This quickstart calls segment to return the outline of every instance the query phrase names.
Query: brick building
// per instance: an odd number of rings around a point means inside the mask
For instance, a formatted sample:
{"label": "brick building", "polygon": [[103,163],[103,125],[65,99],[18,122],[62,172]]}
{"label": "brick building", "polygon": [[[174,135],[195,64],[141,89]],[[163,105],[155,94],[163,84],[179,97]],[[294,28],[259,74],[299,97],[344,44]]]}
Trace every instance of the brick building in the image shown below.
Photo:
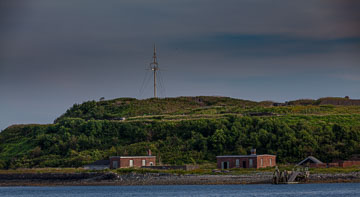
{"label": "brick building", "polygon": [[139,168],[143,166],[155,166],[156,164],[156,156],[152,156],[151,153],[150,149],[149,152],[148,156],[114,156],[110,157],[110,169],[123,168],[128,168],[130,167]]}
{"label": "brick building", "polygon": [[240,168],[263,168],[276,166],[276,156],[274,155],[265,154],[261,155],[257,155],[255,149],[251,149],[251,155],[233,155],[217,156],[217,166],[219,169]]}
{"label": "brick building", "polygon": [[344,168],[345,167],[360,166],[360,155],[352,155],[352,157],[348,160],[336,160],[330,163],[324,163],[312,156],[310,156],[306,158],[302,161],[297,164],[297,165],[308,166],[306,167],[317,168],[323,168],[336,167],[340,167]]}

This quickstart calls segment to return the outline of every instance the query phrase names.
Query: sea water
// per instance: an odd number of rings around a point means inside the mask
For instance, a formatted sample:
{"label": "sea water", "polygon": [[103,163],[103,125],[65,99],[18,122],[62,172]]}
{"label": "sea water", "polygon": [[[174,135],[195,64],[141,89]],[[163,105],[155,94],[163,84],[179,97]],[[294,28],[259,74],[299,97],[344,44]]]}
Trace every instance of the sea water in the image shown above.
{"label": "sea water", "polygon": [[65,196],[84,197],[117,196],[137,196],[141,197],[162,196],[170,197],[185,196],[242,196],[251,197],[255,196],[268,197],[297,196],[306,197],[312,196],[321,197],[326,197],[339,196],[343,197],[350,196],[355,196],[360,197],[360,183],[345,183],[341,184],[309,184],[287,185],[213,185],[191,185],[137,186],[67,186],[45,187],[0,187],[0,197],[18,197],[22,196],[39,197],[46,196],[61,197]]}

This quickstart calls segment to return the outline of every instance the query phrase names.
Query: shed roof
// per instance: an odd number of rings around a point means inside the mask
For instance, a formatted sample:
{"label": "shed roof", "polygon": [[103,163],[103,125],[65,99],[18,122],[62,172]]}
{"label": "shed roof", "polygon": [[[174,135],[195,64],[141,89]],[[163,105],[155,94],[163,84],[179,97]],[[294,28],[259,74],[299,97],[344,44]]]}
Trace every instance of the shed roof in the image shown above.
{"label": "shed roof", "polygon": [[265,156],[275,156],[277,155],[263,154],[261,155],[228,155],[216,156],[216,158],[224,158],[231,157],[235,158],[233,157],[240,158],[252,157]]}
{"label": "shed roof", "polygon": [[324,162],[322,162],[316,158],[312,156],[309,156],[303,160],[296,165],[301,165],[307,162],[310,162],[318,164],[322,164]]}
{"label": "shed roof", "polygon": [[112,156],[109,158],[154,158],[157,156]]}

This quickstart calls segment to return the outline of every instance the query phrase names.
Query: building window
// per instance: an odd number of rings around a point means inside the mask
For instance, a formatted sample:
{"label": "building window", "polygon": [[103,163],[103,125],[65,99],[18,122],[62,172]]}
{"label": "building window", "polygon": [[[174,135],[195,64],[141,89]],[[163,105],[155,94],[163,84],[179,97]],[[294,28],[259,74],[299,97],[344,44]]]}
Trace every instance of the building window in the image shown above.
{"label": "building window", "polygon": [[260,166],[263,167],[263,158],[261,158]]}
{"label": "building window", "polygon": [[129,160],[129,166],[132,167],[133,167],[133,160]]}
{"label": "building window", "polygon": [[153,166],[153,162],[148,163],[151,165],[149,166]]}
{"label": "building window", "polygon": [[253,166],[253,159],[249,159],[249,168],[252,168]]}
{"label": "building window", "polygon": [[142,160],[142,166],[146,166],[146,160]]}
{"label": "building window", "polygon": [[272,161],[271,157],[269,161],[270,165],[271,167],[272,165]]}
{"label": "building window", "polygon": [[236,159],[236,168],[239,168],[240,164],[240,163],[239,159]]}

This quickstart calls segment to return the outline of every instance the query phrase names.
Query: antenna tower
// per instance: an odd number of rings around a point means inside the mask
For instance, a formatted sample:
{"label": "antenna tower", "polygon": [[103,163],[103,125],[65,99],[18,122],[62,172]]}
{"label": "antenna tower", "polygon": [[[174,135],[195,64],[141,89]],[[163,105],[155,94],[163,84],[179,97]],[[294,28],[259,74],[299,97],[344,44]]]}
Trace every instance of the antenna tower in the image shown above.
{"label": "antenna tower", "polygon": [[154,48],[153,61],[154,62],[150,63],[150,68],[153,72],[154,76],[154,98],[157,98],[157,94],[156,90],[157,92],[156,85],[156,73],[159,69],[157,60],[156,51],[156,46],[154,43]]}

